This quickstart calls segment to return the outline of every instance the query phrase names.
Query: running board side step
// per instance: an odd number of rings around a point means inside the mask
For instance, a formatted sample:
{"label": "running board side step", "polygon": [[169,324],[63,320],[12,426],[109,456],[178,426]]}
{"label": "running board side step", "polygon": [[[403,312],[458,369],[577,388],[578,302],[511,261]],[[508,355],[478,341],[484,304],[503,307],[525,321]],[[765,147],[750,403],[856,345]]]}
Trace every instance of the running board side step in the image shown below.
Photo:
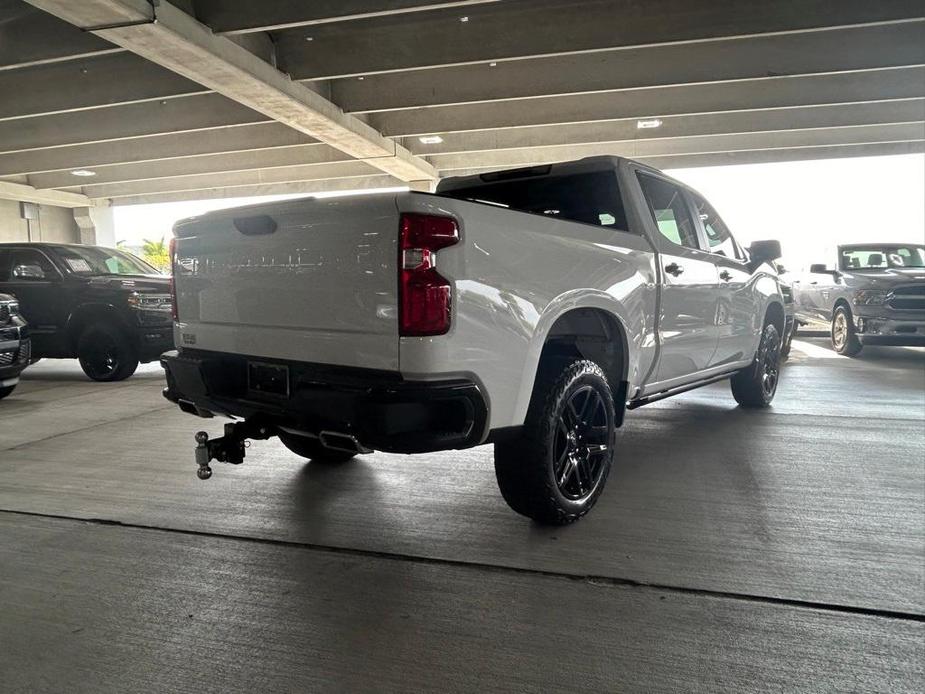
{"label": "running board side step", "polygon": [[728,379],[737,373],[739,369],[727,372],[688,384],[683,385],[636,399],[627,403],[627,409],[635,409],[651,403],[655,402],[717,382]]}

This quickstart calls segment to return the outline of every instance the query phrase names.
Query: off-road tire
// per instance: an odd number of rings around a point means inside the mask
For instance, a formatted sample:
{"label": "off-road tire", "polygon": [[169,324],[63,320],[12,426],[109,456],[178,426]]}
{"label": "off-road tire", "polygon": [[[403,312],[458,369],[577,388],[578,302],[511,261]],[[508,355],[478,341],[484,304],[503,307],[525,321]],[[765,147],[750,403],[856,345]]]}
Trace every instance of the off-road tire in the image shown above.
{"label": "off-road tire", "polygon": [[81,333],[77,343],[77,353],[80,364],[85,374],[93,380],[101,382],[121,381],[131,376],[137,369],[139,362],[136,349],[127,335],[117,327],[105,323],[99,322],[90,325]]}
{"label": "off-road tire", "polygon": [[344,463],[354,458],[357,454],[324,447],[318,440],[281,431],[278,435],[280,440],[286,448],[297,455],[317,463],[336,464]]}
{"label": "off-road tire", "polygon": [[752,364],[736,373],[731,379],[731,390],[736,401],[743,407],[761,408],[770,406],[776,392],[779,381],[781,338],[775,325],[768,323],[763,329],[758,349]]}
{"label": "off-road tire", "polygon": [[797,324],[795,320],[793,325],[783,338],[780,353],[782,361],[788,359],[792,349],[792,343],[797,331]]}
{"label": "off-road tire", "polygon": [[[538,376],[523,428],[517,438],[495,444],[494,459],[497,482],[503,498],[513,510],[542,524],[562,525],[574,522],[590,511],[601,494],[612,466],[615,438],[615,412],[612,392],[604,372],[597,364],[589,360],[565,360],[545,365]],[[588,480],[589,491],[584,497],[570,498],[562,492],[555,469],[565,470],[555,449],[563,435],[568,441],[568,428],[561,434],[560,426],[574,416],[564,411],[572,401],[587,392],[588,386],[600,399],[594,401],[595,412],[589,417],[589,432],[595,428],[598,433],[589,433],[582,454],[588,466],[588,474],[579,473]],[[605,452],[588,453],[592,445],[592,437],[603,442],[593,447],[606,446]],[[592,425],[606,418],[606,431]],[[577,462],[570,473],[579,474]],[[565,466],[573,459],[568,455]]]}

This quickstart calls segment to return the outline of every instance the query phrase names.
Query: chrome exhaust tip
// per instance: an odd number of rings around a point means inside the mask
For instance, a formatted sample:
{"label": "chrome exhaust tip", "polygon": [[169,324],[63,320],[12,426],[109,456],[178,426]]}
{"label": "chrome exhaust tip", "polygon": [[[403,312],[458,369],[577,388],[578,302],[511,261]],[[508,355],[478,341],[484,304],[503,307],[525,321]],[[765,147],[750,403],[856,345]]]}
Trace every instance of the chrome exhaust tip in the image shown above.
{"label": "chrome exhaust tip", "polygon": [[360,454],[372,453],[373,451],[367,448],[360,443],[355,436],[339,432],[323,431],[318,434],[319,441],[324,447],[336,450]]}

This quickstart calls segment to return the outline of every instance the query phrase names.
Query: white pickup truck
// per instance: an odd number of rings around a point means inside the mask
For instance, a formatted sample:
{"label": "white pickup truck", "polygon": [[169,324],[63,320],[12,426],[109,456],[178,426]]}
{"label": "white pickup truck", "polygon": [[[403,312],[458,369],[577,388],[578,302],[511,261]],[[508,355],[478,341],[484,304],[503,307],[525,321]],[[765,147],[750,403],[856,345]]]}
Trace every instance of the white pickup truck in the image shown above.
{"label": "white pickup truck", "polygon": [[210,460],[242,463],[245,439],[277,436],[293,452],[317,462],[343,461],[372,450],[413,453],[494,444],[496,477],[504,500],[517,512],[546,523],[568,523],[588,512],[601,492],[615,456],[616,432],[627,410],[722,379],[731,379],[733,395],[742,406],[767,406],[775,395],[785,314],[776,272],[768,263],[781,254],[778,241],[755,242],[748,251],[740,247],[709,203],[695,191],[642,164],[610,156],[580,161],[442,180],[435,194],[406,192],[323,199],[307,198],[215,212],[176,223],[173,249],[176,350],[161,357],[168,376],[165,396],[189,414],[232,416],[222,438],[196,434],[200,478],[211,476]]}

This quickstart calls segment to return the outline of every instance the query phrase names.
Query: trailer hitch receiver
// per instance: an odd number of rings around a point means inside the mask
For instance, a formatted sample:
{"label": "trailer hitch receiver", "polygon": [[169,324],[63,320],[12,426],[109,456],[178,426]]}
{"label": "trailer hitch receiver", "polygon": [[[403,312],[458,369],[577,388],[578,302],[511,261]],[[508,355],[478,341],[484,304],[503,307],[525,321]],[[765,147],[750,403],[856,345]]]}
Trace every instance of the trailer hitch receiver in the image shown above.
{"label": "trailer hitch receiver", "polygon": [[210,479],[213,472],[209,464],[212,460],[237,465],[244,462],[248,439],[267,439],[276,434],[274,429],[266,425],[249,421],[226,423],[224,427],[224,435],[214,439],[210,439],[208,433],[204,431],[196,432],[195,437],[196,444],[195,453],[195,461],[198,467],[197,472],[198,478],[202,480]]}

